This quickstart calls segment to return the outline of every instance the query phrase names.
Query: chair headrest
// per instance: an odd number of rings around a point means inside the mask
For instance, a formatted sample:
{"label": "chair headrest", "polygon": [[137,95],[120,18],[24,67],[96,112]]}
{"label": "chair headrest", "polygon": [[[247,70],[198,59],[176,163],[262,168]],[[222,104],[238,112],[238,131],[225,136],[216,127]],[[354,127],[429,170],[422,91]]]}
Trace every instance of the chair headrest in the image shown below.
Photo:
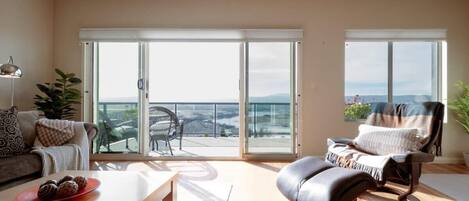
{"label": "chair headrest", "polygon": [[439,102],[422,102],[424,103],[408,104],[376,103],[372,103],[372,111],[366,121],[367,124],[376,126],[396,128],[421,128],[423,131],[419,136],[423,139],[421,143],[425,145],[422,151],[428,152],[435,144],[441,152],[441,140],[442,124],[444,112],[444,105]]}

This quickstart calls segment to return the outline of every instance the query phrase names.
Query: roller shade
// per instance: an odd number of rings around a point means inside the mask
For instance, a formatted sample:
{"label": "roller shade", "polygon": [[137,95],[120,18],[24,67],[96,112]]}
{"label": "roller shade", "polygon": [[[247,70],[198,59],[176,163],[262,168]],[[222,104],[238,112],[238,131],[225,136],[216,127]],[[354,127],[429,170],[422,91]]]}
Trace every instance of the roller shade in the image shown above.
{"label": "roller shade", "polygon": [[154,28],[150,29],[122,28],[81,28],[79,34],[80,40],[85,42],[88,41],[301,41],[303,36],[303,31],[300,29],[164,29]]}
{"label": "roller shade", "polygon": [[351,40],[446,40],[446,29],[411,29],[413,30],[405,29],[381,30],[356,30],[346,30],[345,33],[346,40],[350,41]]}

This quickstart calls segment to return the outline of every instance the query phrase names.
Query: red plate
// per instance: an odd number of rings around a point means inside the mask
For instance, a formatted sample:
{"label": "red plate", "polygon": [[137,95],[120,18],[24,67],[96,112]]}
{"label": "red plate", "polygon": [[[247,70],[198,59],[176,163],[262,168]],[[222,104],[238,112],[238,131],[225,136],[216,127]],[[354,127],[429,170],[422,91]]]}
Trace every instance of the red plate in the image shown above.
{"label": "red plate", "polygon": [[[85,188],[77,192],[77,194],[67,197],[58,199],[54,199],[54,201],[60,201],[78,197],[86,194],[93,191],[99,187],[100,185],[100,181],[96,179],[92,178],[88,178],[87,180],[87,184]],[[39,186],[35,186],[20,193],[15,197],[14,201],[40,201],[40,200],[37,196],[37,191],[38,193]]]}

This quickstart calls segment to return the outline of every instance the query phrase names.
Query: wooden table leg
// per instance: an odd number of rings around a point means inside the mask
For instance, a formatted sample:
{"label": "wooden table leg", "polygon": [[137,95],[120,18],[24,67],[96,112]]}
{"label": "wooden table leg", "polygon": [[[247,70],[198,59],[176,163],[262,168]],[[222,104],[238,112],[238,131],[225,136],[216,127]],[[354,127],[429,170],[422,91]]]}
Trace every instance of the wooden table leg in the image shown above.
{"label": "wooden table leg", "polygon": [[175,201],[177,200],[176,196],[177,198],[176,194],[177,196],[176,186],[176,182],[172,181],[171,182],[171,190],[169,194],[162,200],[165,201]]}

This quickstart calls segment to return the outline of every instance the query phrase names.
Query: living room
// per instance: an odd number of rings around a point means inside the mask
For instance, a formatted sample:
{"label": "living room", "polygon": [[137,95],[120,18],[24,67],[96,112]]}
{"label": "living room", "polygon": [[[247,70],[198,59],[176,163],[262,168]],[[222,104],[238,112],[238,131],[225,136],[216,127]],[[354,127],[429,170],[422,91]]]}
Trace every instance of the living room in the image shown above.
{"label": "living room", "polygon": [[2,0],[0,4],[0,74],[0,131],[0,200],[68,199],[71,195],[80,200],[396,200],[469,200],[469,147],[463,142],[468,141],[469,56],[469,1],[413,0],[409,1],[371,0],[174,0]]}

